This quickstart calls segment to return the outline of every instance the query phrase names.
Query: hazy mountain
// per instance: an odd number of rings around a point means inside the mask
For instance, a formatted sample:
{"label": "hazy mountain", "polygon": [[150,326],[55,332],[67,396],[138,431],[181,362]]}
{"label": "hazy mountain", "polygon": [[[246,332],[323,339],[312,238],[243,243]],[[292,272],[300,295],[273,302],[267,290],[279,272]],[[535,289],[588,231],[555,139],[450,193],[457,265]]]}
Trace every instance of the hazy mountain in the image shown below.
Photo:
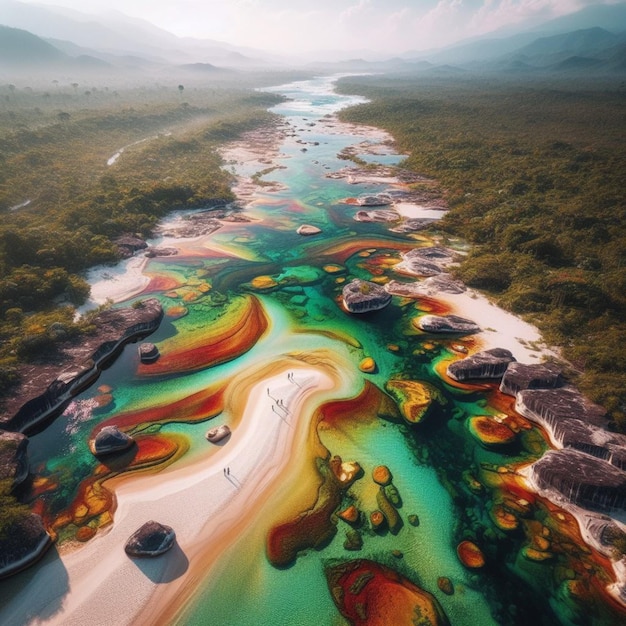
{"label": "hazy mountain", "polygon": [[622,3],[607,5],[595,5],[586,7],[574,13],[551,20],[533,28],[532,31],[550,34],[562,33],[586,29],[593,27],[598,27],[613,33],[618,33],[626,31],[626,3]]}
{"label": "hazy mountain", "polygon": [[5,25],[30,31],[39,37],[70,42],[75,45],[89,49],[97,55],[136,56],[157,62],[191,63],[196,62],[229,62],[234,65],[240,64],[249,65],[253,63],[262,64],[260,60],[252,60],[252,56],[261,57],[260,52],[211,40],[199,40],[191,38],[181,38],[144,20],[129,17],[117,12],[113,12],[98,18],[75,11],[58,7],[48,7],[26,4],[13,0],[0,0],[0,22]]}
{"label": "hazy mountain", "polygon": [[71,59],[58,49],[31,33],[21,29],[0,26],[0,62],[6,66],[41,65],[57,64],[68,61]]}

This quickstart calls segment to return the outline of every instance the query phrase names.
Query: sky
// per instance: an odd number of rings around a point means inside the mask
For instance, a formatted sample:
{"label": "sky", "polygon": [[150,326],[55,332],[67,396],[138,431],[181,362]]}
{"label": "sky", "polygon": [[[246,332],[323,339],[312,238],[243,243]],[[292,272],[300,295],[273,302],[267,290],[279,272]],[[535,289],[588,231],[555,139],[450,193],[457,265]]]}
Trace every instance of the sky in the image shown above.
{"label": "sky", "polygon": [[144,19],[177,35],[211,39],[260,49],[299,53],[318,50],[352,50],[367,49],[389,54],[440,47],[461,40],[534,19],[541,21],[573,12],[588,5],[611,4],[618,0],[21,0],[26,3],[69,7],[83,12],[102,13],[116,9],[130,16]]}

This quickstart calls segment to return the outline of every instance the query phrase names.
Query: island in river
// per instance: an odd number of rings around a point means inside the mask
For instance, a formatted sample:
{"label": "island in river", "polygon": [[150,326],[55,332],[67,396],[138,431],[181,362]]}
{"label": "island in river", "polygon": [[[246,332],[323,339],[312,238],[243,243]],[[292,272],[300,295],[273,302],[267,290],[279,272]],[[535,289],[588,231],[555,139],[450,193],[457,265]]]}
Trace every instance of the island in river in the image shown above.
{"label": "island in river", "polygon": [[[246,222],[223,222],[218,230],[198,237],[176,237],[175,216],[155,247],[178,250],[176,255],[150,257],[141,267],[129,261],[120,281],[94,280],[93,292],[106,299],[119,286],[121,306],[155,297],[165,313],[150,338],[160,356],[145,363],[130,344],[92,386],[74,396],[62,414],[29,440],[31,479],[24,497],[57,544],[35,567],[0,583],[2,623],[186,624],[195,623],[378,623],[375,616],[393,611],[399,624],[419,616],[435,624],[575,623],[592,614],[594,624],[611,624],[624,617],[624,556],[617,549],[623,539],[621,441],[605,431],[602,411],[563,385],[558,373],[542,371],[537,331],[449,277],[449,268],[466,249],[462,241],[444,239],[435,226],[445,206],[431,182],[397,168],[389,137],[375,129],[340,124],[332,114],[359,99],[334,95],[330,78],[276,87],[291,99],[274,110],[286,117],[272,148],[254,149],[254,135],[229,148],[223,157],[241,176],[236,192],[245,205]],[[123,552],[128,538],[151,519],[174,530],[176,541],[166,554],[139,561]],[[590,502],[584,489],[544,468],[539,463],[570,452],[584,456],[586,475],[604,495]],[[343,306],[342,289],[354,279],[383,288],[390,297],[380,310],[352,313]],[[112,425],[134,438],[134,445],[118,455],[96,458],[88,447],[95,434]],[[565,444],[551,415],[558,404],[559,418],[588,426]],[[337,155],[355,145],[375,166],[349,166]],[[231,433],[221,446],[206,441],[206,431],[225,424]],[[276,166],[260,186],[252,179],[269,158]],[[544,391],[561,394],[547,404],[539,399]],[[297,230],[304,224],[319,229],[303,237]]]}

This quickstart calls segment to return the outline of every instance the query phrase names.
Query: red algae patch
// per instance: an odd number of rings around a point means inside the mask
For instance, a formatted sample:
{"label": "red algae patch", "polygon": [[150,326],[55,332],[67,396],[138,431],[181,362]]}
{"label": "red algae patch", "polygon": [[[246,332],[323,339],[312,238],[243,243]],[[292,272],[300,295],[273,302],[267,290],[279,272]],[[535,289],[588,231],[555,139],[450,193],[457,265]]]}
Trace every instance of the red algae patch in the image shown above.
{"label": "red algae patch", "polygon": [[417,623],[415,618],[419,615],[419,623],[431,626],[448,626],[449,622],[442,608],[434,597],[392,569],[369,560],[364,559],[342,563],[328,567],[325,572],[329,589],[335,603],[341,614],[354,626],[385,626]]}
{"label": "red algae patch", "polygon": [[473,569],[477,569],[482,568],[485,564],[485,559],[483,554],[479,547],[474,543],[470,541],[462,541],[457,547],[457,554],[462,564],[467,567]]}
{"label": "red algae patch", "polygon": [[468,427],[472,435],[482,444],[486,447],[494,447],[506,445],[512,443],[516,437],[516,433],[506,425],[489,416],[474,416],[468,422]]}
{"label": "red algae patch", "polygon": [[207,324],[193,332],[166,340],[159,344],[161,356],[157,362],[149,365],[139,365],[137,373],[141,376],[153,376],[200,370],[229,361],[242,355],[254,346],[267,329],[269,323],[261,304],[255,296],[246,296],[233,301],[223,315],[211,324]]}

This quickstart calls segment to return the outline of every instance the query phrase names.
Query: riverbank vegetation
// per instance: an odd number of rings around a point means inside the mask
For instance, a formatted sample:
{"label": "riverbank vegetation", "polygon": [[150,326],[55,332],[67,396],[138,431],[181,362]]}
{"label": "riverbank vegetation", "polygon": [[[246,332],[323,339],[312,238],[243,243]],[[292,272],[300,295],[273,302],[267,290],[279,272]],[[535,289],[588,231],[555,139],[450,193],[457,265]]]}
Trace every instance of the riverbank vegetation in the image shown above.
{"label": "riverbank vegetation", "polygon": [[[393,134],[401,151],[409,155],[403,166],[439,180],[451,209],[440,225],[444,230],[467,240],[474,246],[457,272],[466,283],[490,294],[499,304],[535,323],[549,343],[562,347],[563,356],[573,365],[569,374],[587,395],[607,407],[621,430],[626,430],[626,302],[626,146],[622,140],[626,133],[626,89],[615,82],[519,82],[512,79],[440,79],[402,75],[397,77],[368,76],[344,78],[339,85],[342,92],[367,96],[372,102],[341,112],[342,119],[383,127]],[[487,327],[488,320],[476,320]]]}
{"label": "riverbank vegetation", "polygon": [[[180,208],[209,207],[233,200],[230,188],[231,176],[223,166],[216,148],[247,130],[274,121],[267,108],[281,99],[277,96],[254,91],[242,75],[220,84],[158,86],[125,88],[89,87],[51,83],[46,89],[0,85],[0,323],[0,400],[19,378],[19,364],[53,355],[57,339],[89,330],[89,324],[74,323],[74,306],[85,301],[90,289],[80,273],[94,265],[116,262],[121,256],[114,240],[126,232],[148,237],[159,219],[169,212]],[[285,76],[265,76],[268,84],[280,82]]]}

